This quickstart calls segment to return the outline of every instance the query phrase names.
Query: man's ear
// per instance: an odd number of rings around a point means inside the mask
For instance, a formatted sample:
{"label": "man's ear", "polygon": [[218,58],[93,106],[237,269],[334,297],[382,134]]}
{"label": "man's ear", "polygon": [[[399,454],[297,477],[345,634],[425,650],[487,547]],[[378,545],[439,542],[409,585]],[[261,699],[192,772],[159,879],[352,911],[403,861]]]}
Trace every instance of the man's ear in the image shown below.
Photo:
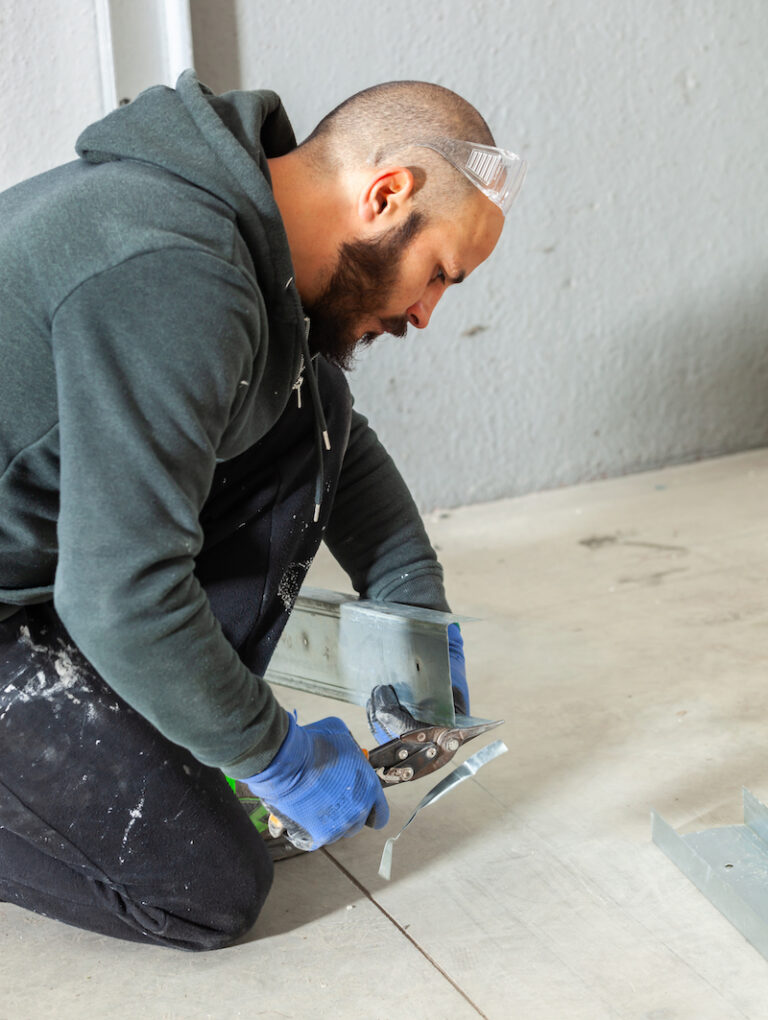
{"label": "man's ear", "polygon": [[413,194],[414,186],[414,175],[407,167],[397,166],[376,171],[369,179],[360,194],[358,204],[358,214],[363,221],[370,222],[381,216],[390,216],[399,211]]}

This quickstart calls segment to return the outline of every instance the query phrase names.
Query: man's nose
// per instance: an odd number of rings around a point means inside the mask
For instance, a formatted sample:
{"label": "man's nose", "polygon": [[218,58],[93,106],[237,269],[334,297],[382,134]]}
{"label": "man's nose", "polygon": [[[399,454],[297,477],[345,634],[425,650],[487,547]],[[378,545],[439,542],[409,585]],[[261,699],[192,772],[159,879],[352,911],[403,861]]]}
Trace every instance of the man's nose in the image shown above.
{"label": "man's nose", "polygon": [[432,314],[442,294],[434,295],[426,293],[422,298],[410,306],[407,310],[407,317],[410,324],[417,328],[421,329],[426,328],[430,320]]}

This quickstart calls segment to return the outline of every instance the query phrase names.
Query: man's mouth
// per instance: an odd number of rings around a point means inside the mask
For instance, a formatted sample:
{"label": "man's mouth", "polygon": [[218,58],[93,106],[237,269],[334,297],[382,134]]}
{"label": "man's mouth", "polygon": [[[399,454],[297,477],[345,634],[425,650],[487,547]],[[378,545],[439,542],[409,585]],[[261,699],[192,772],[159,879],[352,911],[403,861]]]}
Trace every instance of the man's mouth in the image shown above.
{"label": "man's mouth", "polygon": [[359,341],[364,344],[369,344],[383,334],[389,334],[397,338],[401,338],[406,336],[408,325],[407,317],[391,317],[378,320],[378,329],[368,330],[361,334]]}
{"label": "man's mouth", "polygon": [[399,338],[405,337],[408,327],[408,320],[406,316],[398,316],[379,320],[383,332],[387,333]]}

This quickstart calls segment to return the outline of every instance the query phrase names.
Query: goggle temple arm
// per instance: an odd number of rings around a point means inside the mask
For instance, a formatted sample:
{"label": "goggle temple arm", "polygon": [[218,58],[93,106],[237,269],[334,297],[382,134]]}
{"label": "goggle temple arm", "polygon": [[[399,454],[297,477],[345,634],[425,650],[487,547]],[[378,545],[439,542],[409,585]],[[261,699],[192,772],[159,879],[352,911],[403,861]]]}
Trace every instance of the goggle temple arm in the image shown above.
{"label": "goggle temple arm", "polygon": [[431,140],[418,141],[417,145],[429,148],[438,153],[502,210],[506,215],[520,191],[526,175],[527,165],[522,158],[508,150],[452,138],[438,138]]}

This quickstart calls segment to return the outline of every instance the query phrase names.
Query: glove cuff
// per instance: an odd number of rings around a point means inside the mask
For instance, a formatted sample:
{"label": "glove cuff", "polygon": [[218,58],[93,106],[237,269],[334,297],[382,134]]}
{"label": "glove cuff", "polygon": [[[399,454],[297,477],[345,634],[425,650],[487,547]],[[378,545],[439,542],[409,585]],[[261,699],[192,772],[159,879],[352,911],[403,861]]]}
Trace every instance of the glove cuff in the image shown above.
{"label": "glove cuff", "polygon": [[269,765],[262,771],[243,781],[254,787],[264,784],[272,784],[276,781],[283,782],[290,779],[302,770],[311,752],[311,738],[296,721],[292,714],[288,713],[288,730],[282,744]]}
{"label": "glove cuff", "polygon": [[453,693],[454,706],[457,713],[468,716],[470,709],[468,687],[466,677],[466,669],[463,640],[458,623],[452,622],[447,629],[448,649],[450,664],[451,682]]}
{"label": "glove cuff", "polygon": [[463,655],[463,640],[458,622],[451,622],[447,628],[447,634],[449,650],[452,654],[459,650]]}

